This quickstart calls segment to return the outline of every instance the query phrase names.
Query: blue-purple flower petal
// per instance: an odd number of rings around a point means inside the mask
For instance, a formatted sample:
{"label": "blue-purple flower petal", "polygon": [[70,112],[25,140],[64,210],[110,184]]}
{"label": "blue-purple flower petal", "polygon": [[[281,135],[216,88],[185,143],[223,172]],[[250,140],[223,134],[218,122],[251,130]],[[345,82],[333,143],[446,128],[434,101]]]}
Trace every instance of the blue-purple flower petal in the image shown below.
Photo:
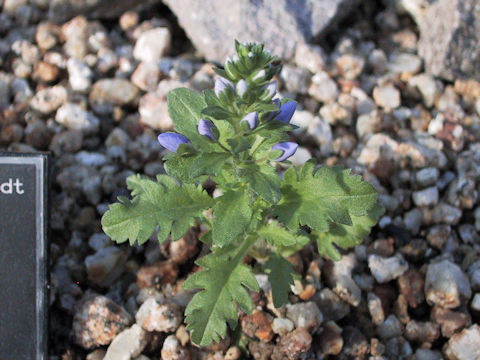
{"label": "blue-purple flower petal", "polygon": [[217,129],[213,122],[209,120],[205,119],[200,119],[198,125],[198,133],[207,137],[212,141],[216,141],[217,139],[214,134],[213,132]]}
{"label": "blue-purple flower petal", "polygon": [[272,149],[276,150],[280,150],[284,152],[283,153],[280,157],[275,160],[277,161],[283,161],[295,154],[296,151],[299,145],[293,142],[282,142],[272,146]]}
{"label": "blue-purple flower petal", "polygon": [[229,87],[233,89],[234,89],[235,86],[234,85],[231,81],[222,77],[220,77],[215,81],[214,91],[217,96],[217,97]]}
{"label": "blue-purple flower petal", "polygon": [[252,112],[248,114],[240,121],[245,121],[248,123],[250,130],[252,130],[257,126],[259,118],[257,112]]}
{"label": "blue-purple flower petal", "polygon": [[158,140],[161,145],[167,149],[173,152],[177,152],[179,146],[182,144],[190,143],[190,141],[184,135],[176,133],[168,132],[164,133],[163,133],[158,136]]}
{"label": "blue-purple flower petal", "polygon": [[294,113],[296,109],[297,103],[296,101],[290,101],[286,103],[285,103],[280,106],[280,113],[276,116],[276,120],[281,122],[288,123],[290,122]]}

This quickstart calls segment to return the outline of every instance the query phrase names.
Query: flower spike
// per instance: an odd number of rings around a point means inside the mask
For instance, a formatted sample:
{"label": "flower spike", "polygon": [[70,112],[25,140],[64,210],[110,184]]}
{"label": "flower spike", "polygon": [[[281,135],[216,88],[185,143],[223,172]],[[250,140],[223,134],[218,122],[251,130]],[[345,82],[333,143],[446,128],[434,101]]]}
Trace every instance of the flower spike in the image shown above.
{"label": "flower spike", "polygon": [[181,144],[185,144],[190,143],[189,139],[183,135],[171,132],[165,132],[167,133],[163,133],[158,136],[158,140],[161,145],[167,149],[173,152],[177,152],[178,148]]}
{"label": "flower spike", "polygon": [[283,153],[280,157],[275,160],[277,161],[283,161],[295,154],[296,151],[299,145],[293,142],[283,142],[277,144],[273,146],[272,147],[273,150],[279,150],[283,151]]}
{"label": "flower spike", "polygon": [[289,123],[296,109],[297,103],[296,101],[290,101],[280,106],[280,111],[278,115],[277,115],[275,119],[280,122]]}
{"label": "flower spike", "polygon": [[207,137],[211,140],[213,141],[217,141],[218,133],[218,131],[215,125],[212,121],[205,119],[200,119],[198,125],[198,133]]}

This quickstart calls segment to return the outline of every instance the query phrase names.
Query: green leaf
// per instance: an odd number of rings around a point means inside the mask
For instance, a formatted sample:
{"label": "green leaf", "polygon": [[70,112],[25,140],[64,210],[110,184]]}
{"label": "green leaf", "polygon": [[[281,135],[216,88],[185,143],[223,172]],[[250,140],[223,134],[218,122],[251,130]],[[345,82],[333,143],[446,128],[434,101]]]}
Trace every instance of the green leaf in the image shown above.
{"label": "green leaf", "polygon": [[212,117],[213,119],[222,120],[230,120],[230,119],[233,115],[232,113],[226,110],[219,106],[209,106],[202,110],[202,114],[206,116]]}
{"label": "green leaf", "polygon": [[110,205],[109,211],[106,212],[102,218],[102,226],[105,233],[113,240],[119,243],[128,241],[132,246],[136,240],[140,246],[147,241],[153,233],[156,227],[159,226],[163,229],[170,231],[171,221],[165,218],[162,209],[148,201],[138,197],[131,200],[122,197],[121,202]]}
{"label": "green leaf", "polygon": [[165,175],[159,175],[156,181],[136,175],[127,179],[127,185],[132,192],[133,200],[120,198],[119,202],[110,206],[110,210],[106,212],[102,219],[102,225],[105,232],[112,240],[120,243],[128,240],[133,245],[136,241],[140,244],[145,243],[157,228],[159,241],[164,241],[171,232],[173,240],[176,240],[185,234],[194,223],[195,219],[200,218],[202,212],[213,204],[213,199],[200,187],[190,184],[185,184],[180,188],[173,178]]}
{"label": "green leaf", "polygon": [[205,102],[204,98],[201,94],[186,88],[178,88],[169,92],[167,98],[169,115],[175,126],[176,131],[186,136],[192,143],[196,147],[203,149],[210,149],[214,146],[207,140],[205,136],[200,135],[197,130],[198,121],[202,118],[202,110],[207,106]]}
{"label": "green leaf", "polygon": [[199,155],[197,154],[178,154],[172,153],[165,156],[164,161],[165,159],[164,167],[167,174],[177,179],[183,183],[195,183],[200,182],[204,179],[198,179],[198,176],[192,176],[191,172],[194,163],[197,159]]}
{"label": "green leaf", "polygon": [[275,252],[271,253],[268,261],[265,266],[266,268],[270,270],[268,275],[269,281],[272,287],[272,295],[275,308],[279,308],[288,302],[288,294],[290,290],[290,286],[294,284],[294,280],[293,276],[294,272],[292,264]]}
{"label": "green leaf", "polygon": [[258,235],[264,239],[273,246],[277,246],[286,247],[294,245],[296,242],[296,236],[286,229],[280,226],[278,222],[275,221],[265,225],[258,230]]}
{"label": "green leaf", "polygon": [[243,181],[247,182],[254,192],[265,200],[272,204],[276,204],[280,199],[281,195],[280,190],[280,180],[273,167],[265,164],[265,165],[252,164],[242,169],[240,175]]}
{"label": "green leaf", "polygon": [[370,210],[369,210],[367,215],[361,216],[351,216],[352,220],[352,226],[345,225],[343,224],[329,223],[329,231],[321,233],[319,232],[312,232],[312,237],[317,243],[318,250],[319,254],[327,256],[333,260],[337,261],[341,259],[341,255],[335,247],[334,244],[344,249],[347,249],[361,244],[365,236],[369,234],[371,229],[377,222],[384,212],[384,208],[377,204]]}
{"label": "green leaf", "polygon": [[253,309],[253,303],[246,288],[258,292],[259,286],[250,268],[241,263],[249,246],[243,246],[239,248],[229,247],[222,248],[200,259],[196,263],[205,269],[190,276],[182,286],[186,289],[203,289],[192,298],[185,311],[187,328],[192,331],[191,336],[193,342],[201,346],[206,346],[225,337],[228,323],[233,330],[236,326],[238,319],[237,305],[245,312],[250,313]]}
{"label": "green leaf", "polygon": [[303,165],[299,176],[293,166],[285,174],[281,189],[282,199],[274,208],[274,213],[289,229],[297,229],[299,225],[307,225],[311,228],[320,232],[326,232],[329,228],[329,222],[345,225],[352,225],[352,216],[362,216],[377,203],[377,192],[373,186],[364,180],[358,175],[350,175],[350,170],[343,170],[339,167],[323,167],[314,172],[314,164],[312,160]]}
{"label": "green leaf", "polygon": [[195,178],[201,175],[205,175],[212,176],[217,175],[221,170],[225,162],[230,158],[230,154],[224,153],[215,152],[211,153],[202,153],[195,158],[190,169],[189,174],[191,177]]}
{"label": "green leaf", "polygon": [[252,210],[250,206],[250,200],[247,192],[243,190],[239,189],[237,190],[229,190],[223,195],[215,199],[213,229],[213,242],[214,244],[222,247],[232,243],[237,239],[239,235],[245,232],[250,222],[252,215]]}

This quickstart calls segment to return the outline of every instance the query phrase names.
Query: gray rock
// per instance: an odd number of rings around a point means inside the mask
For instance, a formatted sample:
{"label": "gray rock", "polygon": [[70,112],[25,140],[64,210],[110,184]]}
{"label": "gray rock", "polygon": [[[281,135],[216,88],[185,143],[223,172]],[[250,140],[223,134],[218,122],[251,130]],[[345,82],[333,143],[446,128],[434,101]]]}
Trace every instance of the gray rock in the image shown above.
{"label": "gray rock", "polygon": [[471,286],[474,291],[480,291],[480,260],[477,260],[470,265],[468,269],[468,274],[470,281]]}
{"label": "gray rock", "polygon": [[439,96],[440,90],[433,76],[426,74],[420,74],[410,78],[408,81],[409,86],[411,86],[418,89],[418,90],[422,96],[424,104],[428,107],[432,107],[437,96]]}
{"label": "gray rock", "polygon": [[327,56],[324,50],[320,46],[316,45],[311,45],[303,43],[298,43],[296,47],[295,56],[295,63],[300,67],[302,67],[310,71],[315,74],[326,68]]}
{"label": "gray rock", "polygon": [[419,232],[422,222],[422,217],[423,217],[422,213],[419,209],[415,208],[404,214],[404,222],[405,226],[411,233],[415,235]]}
{"label": "gray rock", "polygon": [[389,60],[389,71],[396,74],[404,74],[402,73],[411,74],[416,74],[421,70],[422,66],[422,61],[417,55],[406,53],[394,53]]}
{"label": "gray rock", "polygon": [[416,205],[421,207],[422,206],[433,206],[437,204],[439,200],[439,192],[437,187],[433,186],[422,190],[413,192],[412,195],[413,200],[415,204]]}
{"label": "gray rock", "polygon": [[462,215],[462,211],[457,208],[442,202],[436,206],[433,213],[433,221],[438,224],[443,223],[454,225],[458,223]]}
{"label": "gray rock", "polygon": [[147,346],[149,338],[148,333],[144,331],[141,327],[135,324],[130,328],[125,330],[118,335],[117,335],[108,348],[105,356],[103,360],[130,360],[140,355],[144,348]]}
{"label": "gray rock", "polygon": [[354,254],[350,254],[342,257],[342,259],[336,262],[328,261],[325,267],[325,273],[328,285],[342,300],[353,306],[359,306],[361,299],[361,290],[352,278],[352,271],[357,262]]}
{"label": "gray rock", "polygon": [[370,255],[368,259],[368,264],[371,272],[375,279],[379,283],[383,283],[388,282],[397,278],[405,273],[408,269],[408,264],[400,255],[387,258],[382,257],[377,255]]}
{"label": "gray rock", "polygon": [[63,86],[59,85],[55,85],[55,86],[43,89],[37,92],[30,102],[31,108],[43,114],[47,115],[53,112],[58,109],[61,105],[65,103],[67,99],[67,91]]}
{"label": "gray rock", "polygon": [[53,0],[49,2],[49,7],[48,16],[52,21],[60,23],[73,17],[80,14],[85,14],[92,18],[112,19],[118,17],[128,10],[132,9],[139,5],[147,6],[156,3],[156,0],[76,0]]}
{"label": "gray rock", "polygon": [[391,110],[396,108],[400,106],[401,101],[400,92],[392,85],[385,85],[383,86],[378,86],[374,88],[373,93],[373,97],[377,105],[387,110]]}
{"label": "gray rock", "polygon": [[417,183],[421,186],[427,186],[432,185],[436,183],[439,177],[439,172],[437,168],[427,168],[420,170],[415,174],[416,180]]}
{"label": "gray rock", "polygon": [[426,349],[417,349],[415,353],[415,360],[443,360],[443,358],[440,352],[432,350]]}
{"label": "gray rock", "polygon": [[83,62],[77,59],[71,58],[67,60],[67,68],[69,77],[69,81],[71,88],[75,91],[82,92],[86,92],[90,88],[91,84],[91,78],[93,77],[93,73],[91,69]]}
{"label": "gray rock", "polygon": [[381,300],[378,296],[371,292],[367,295],[368,307],[373,323],[377,325],[378,325],[384,322],[385,318],[385,314],[383,309]]}
{"label": "gray rock", "polygon": [[280,78],[281,78],[287,91],[293,93],[305,94],[308,92],[311,81],[311,75],[309,71],[305,69],[296,67],[285,63],[280,74]]}
{"label": "gray rock", "polygon": [[471,308],[476,311],[480,311],[480,293],[476,293],[474,296],[470,305]]}
{"label": "gray rock", "polygon": [[173,123],[168,113],[168,108],[166,100],[161,96],[156,93],[147,93],[140,99],[139,106],[139,111],[141,118],[141,122],[155,129],[165,131],[173,129]]}
{"label": "gray rock", "polygon": [[83,109],[80,105],[71,103],[66,103],[60,107],[57,111],[55,118],[56,122],[64,126],[70,130],[80,130],[86,133],[95,133],[99,128],[100,124],[100,120],[96,116],[89,112]]}
{"label": "gray rock", "polygon": [[260,2],[253,2],[249,0],[207,0],[200,2],[193,0],[166,0],[165,2],[177,16],[181,25],[198,50],[204,54],[208,60],[222,62],[226,56],[233,53],[233,40],[264,42],[266,47],[276,54],[283,58],[293,58],[297,44],[302,44],[323,33],[332,23],[348,13],[357,2],[353,0],[303,0],[299,2],[293,2],[286,0],[268,0]]}
{"label": "gray rock", "polygon": [[[480,43],[479,39],[480,27],[480,3],[475,0],[438,0],[429,4],[425,10],[409,9],[416,19],[420,32],[420,39],[418,45],[418,51],[425,61],[426,70],[434,75],[442,77],[449,80],[453,80],[457,77],[473,77],[480,79],[479,63],[480,59]],[[444,22],[443,19],[450,19]]]}
{"label": "gray rock", "polygon": [[90,103],[96,112],[103,113],[111,112],[114,106],[120,106],[132,103],[137,97],[139,91],[140,90],[127,80],[118,78],[110,79],[105,78],[95,82],[90,93],[89,98]]}
{"label": "gray rock", "polygon": [[316,294],[314,298],[320,309],[322,309],[325,321],[336,321],[340,320],[350,313],[350,307],[347,303],[340,299],[338,295],[328,288],[325,288],[320,291],[320,293]]}
{"label": "gray rock", "polygon": [[272,329],[275,334],[284,335],[285,335],[290,332],[294,329],[294,324],[290,319],[286,318],[275,318],[273,321],[272,325]]}
{"label": "gray rock", "polygon": [[150,332],[154,331],[163,332],[175,332],[183,320],[183,316],[178,305],[167,303],[164,304],[157,302],[153,297],[146,300],[139,309],[136,315],[136,322],[144,329]]}
{"label": "gray rock", "polygon": [[159,61],[163,57],[166,55],[170,47],[171,39],[170,32],[168,28],[153,28],[155,29],[148,30],[141,34],[137,40],[133,51],[133,55],[137,60],[146,62],[150,62],[154,63]]}
{"label": "gray rock", "polygon": [[448,260],[444,260],[440,262],[428,265],[425,282],[425,293],[427,302],[446,308],[455,308],[461,305],[464,301],[469,300],[472,294],[468,277],[461,269],[458,265]]}
{"label": "gray rock", "polygon": [[161,358],[164,360],[190,360],[190,354],[188,350],[182,346],[180,342],[175,335],[169,335],[165,340],[161,352]]}
{"label": "gray rock", "polygon": [[377,327],[377,332],[380,337],[384,340],[387,340],[394,337],[399,336],[401,335],[403,330],[403,326],[402,324],[395,315],[391,314],[387,318],[384,322]]}
{"label": "gray rock", "polygon": [[338,87],[336,83],[326,72],[323,71],[316,74],[312,77],[312,83],[308,91],[309,95],[318,101],[326,103],[336,100],[339,94]]}
{"label": "gray rock", "polygon": [[304,328],[311,332],[315,332],[320,326],[323,320],[323,316],[318,307],[315,303],[310,301],[310,302],[299,303],[292,305],[287,303],[287,311],[286,316],[294,323],[296,328]]}
{"label": "gray rock", "polygon": [[125,269],[126,257],[125,253],[120,249],[114,246],[103,248],[93,255],[85,257],[85,265],[88,277],[88,279],[97,285],[104,287],[108,287],[122,274]]}
{"label": "gray rock", "polygon": [[465,329],[461,332],[452,336],[449,340],[444,350],[444,354],[445,354],[448,360],[455,360],[480,359],[480,327],[475,324],[469,328]]}
{"label": "gray rock", "polygon": [[94,294],[87,295],[77,306],[73,321],[73,327],[76,343],[86,349],[110,344],[114,337],[132,323],[132,319],[125,309],[103,296]]}

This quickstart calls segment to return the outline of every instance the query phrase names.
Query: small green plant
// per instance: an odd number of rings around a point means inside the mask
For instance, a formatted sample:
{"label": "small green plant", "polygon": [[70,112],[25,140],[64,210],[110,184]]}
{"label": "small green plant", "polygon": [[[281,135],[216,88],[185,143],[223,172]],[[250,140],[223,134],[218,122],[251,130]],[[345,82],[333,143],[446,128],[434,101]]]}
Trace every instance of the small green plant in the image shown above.
{"label": "small green plant", "polygon": [[[184,289],[199,289],[186,309],[186,320],[193,341],[202,346],[217,342],[226,335],[227,327],[235,328],[238,320],[237,306],[246,313],[252,312],[253,304],[248,291],[260,291],[252,270],[243,260],[248,254],[258,259],[268,274],[271,283],[274,306],[279,307],[288,301],[288,293],[294,278],[293,266],[285,259],[310,243],[316,243],[319,253],[334,260],[339,260],[341,255],[337,247],[346,249],[359,244],[381,215],[382,209],[377,203],[377,193],[373,186],[340,167],[317,167],[313,161],[306,162],[299,171],[286,161],[297,150],[297,144],[288,141],[288,132],[295,128],[290,122],[296,107],[296,102],[288,99],[276,99],[276,82],[271,79],[282,70],[276,59],[262,45],[236,42],[236,56],[226,61],[224,68],[214,69],[219,76],[214,91],[206,90],[202,94],[183,88],[172,90],[168,96],[169,114],[178,133],[164,133],[159,136],[160,143],[171,152],[164,157],[166,175],[159,175],[153,180],[137,175],[127,179],[132,198],[119,198],[102,219],[103,230],[115,241],[143,244],[157,231],[158,241],[179,240],[194,224],[203,223],[209,230],[200,238],[204,243],[211,244],[211,253],[195,262],[203,269],[189,277],[184,284]],[[221,191],[222,195],[213,199],[200,185],[210,178]],[[276,173],[279,165],[287,169],[282,178]]]}

